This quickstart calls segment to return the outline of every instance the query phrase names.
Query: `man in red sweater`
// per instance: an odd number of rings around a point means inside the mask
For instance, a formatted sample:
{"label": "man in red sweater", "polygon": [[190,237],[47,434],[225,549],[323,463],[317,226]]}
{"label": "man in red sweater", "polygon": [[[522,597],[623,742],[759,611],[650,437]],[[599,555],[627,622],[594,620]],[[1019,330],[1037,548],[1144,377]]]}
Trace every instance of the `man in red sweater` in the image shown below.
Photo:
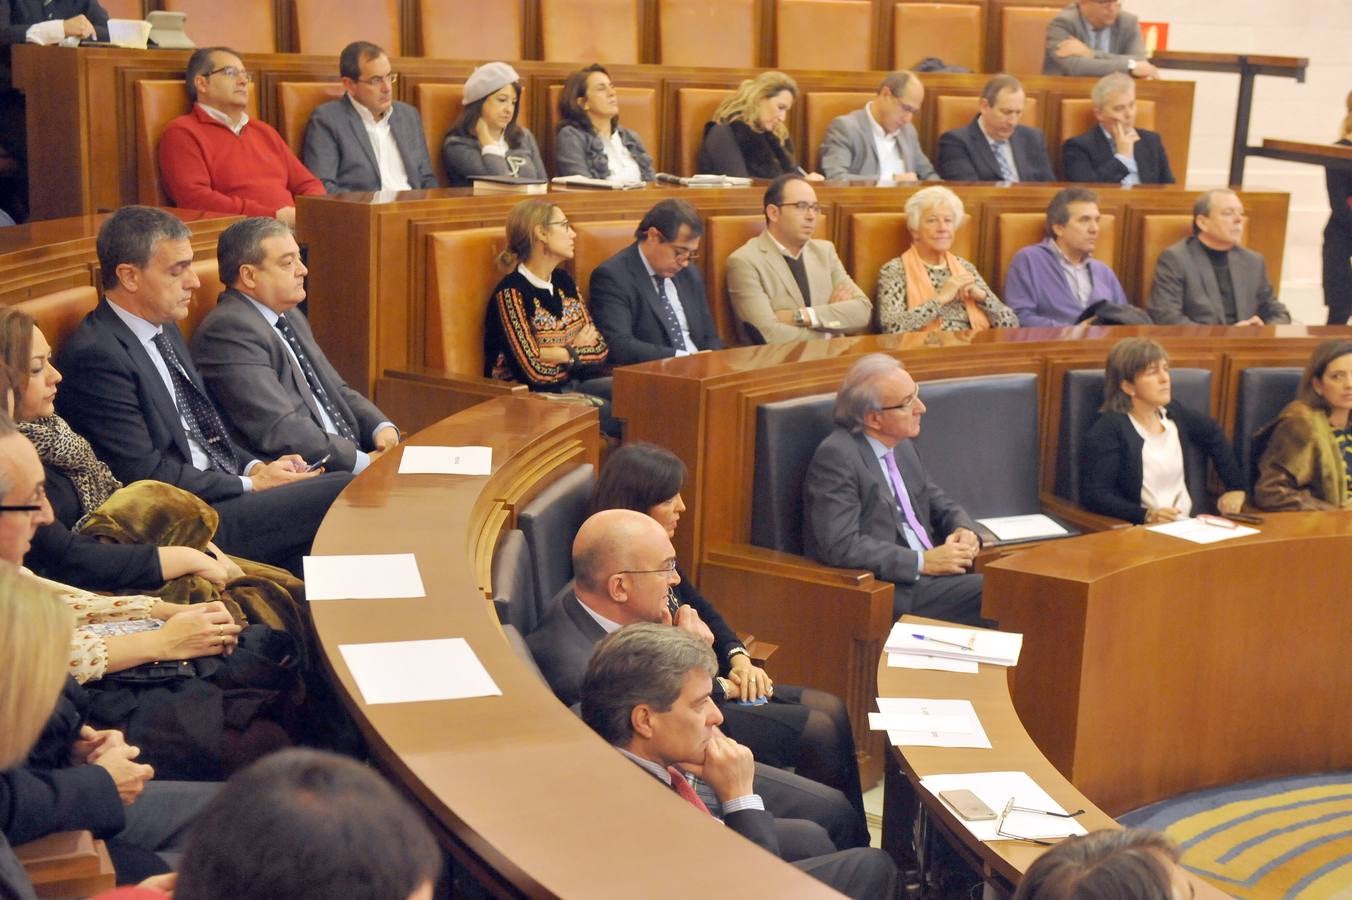
{"label": "man in red sweater", "polygon": [[196,49],[189,61],[185,78],[192,111],[169,122],[159,142],[158,157],[161,179],[172,204],[189,209],[256,216],[273,216],[295,227],[295,195],[324,195],[324,185],[304,166],[273,127],[247,116],[248,87],[252,77],[237,54],[226,47]]}

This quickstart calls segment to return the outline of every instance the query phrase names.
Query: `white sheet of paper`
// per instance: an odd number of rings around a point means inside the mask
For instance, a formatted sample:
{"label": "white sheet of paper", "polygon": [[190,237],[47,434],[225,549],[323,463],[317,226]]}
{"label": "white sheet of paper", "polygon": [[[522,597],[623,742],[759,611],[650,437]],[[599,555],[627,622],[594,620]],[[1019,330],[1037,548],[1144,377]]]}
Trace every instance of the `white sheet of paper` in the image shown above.
{"label": "white sheet of paper", "polygon": [[885,650],[892,654],[917,654],[1007,666],[1016,666],[1022,645],[1022,634],[977,629],[898,622],[893,627],[885,643]]}
{"label": "white sheet of paper", "polygon": [[443,700],[502,695],[501,691],[464,638],[339,645],[339,649],[367,705]]}
{"label": "white sheet of paper", "polygon": [[888,667],[943,671],[967,674],[976,674],[979,670],[979,665],[975,662],[908,653],[888,653]]}
{"label": "white sheet of paper", "polygon": [[414,553],[397,554],[306,556],[303,561],[307,600],[420,598],[426,595]]}
{"label": "white sheet of paper", "polygon": [[877,702],[880,712],[869,714],[870,728],[876,730],[887,730],[890,742],[895,746],[922,746],[990,748],[991,744],[970,701],[914,698],[878,698]]}
{"label": "white sheet of paper", "polygon": [[1200,544],[1209,544],[1259,533],[1259,529],[1238,525],[1234,529],[1209,524],[1203,520],[1189,518],[1168,523],[1146,526],[1148,530]]}
{"label": "white sheet of paper", "polygon": [[932,731],[949,732],[966,730],[969,724],[965,717],[953,715],[930,715],[922,714],[869,712],[869,725],[871,730],[923,731]]}
{"label": "white sheet of paper", "polygon": [[1068,533],[1066,529],[1044,514],[1026,515],[977,519],[979,523],[987,528],[1000,540],[1018,540],[1065,535]]}
{"label": "white sheet of paper", "polygon": [[[1065,813],[1065,809],[1059,805],[1025,772],[986,772],[926,776],[921,779],[921,785],[935,795],[942,791],[967,789],[971,791],[999,815],[1012,797],[1018,806],[1035,810]],[[1086,833],[1086,829],[1074,819],[1023,812],[1011,812],[1003,826],[1005,832],[1026,838],[1053,839]],[[968,821],[959,816],[958,820],[979,840],[986,841],[1010,839],[997,836],[998,820]]]}
{"label": "white sheet of paper", "polygon": [[490,475],[492,470],[492,448],[487,446],[405,446],[403,450],[399,466],[399,474]]}

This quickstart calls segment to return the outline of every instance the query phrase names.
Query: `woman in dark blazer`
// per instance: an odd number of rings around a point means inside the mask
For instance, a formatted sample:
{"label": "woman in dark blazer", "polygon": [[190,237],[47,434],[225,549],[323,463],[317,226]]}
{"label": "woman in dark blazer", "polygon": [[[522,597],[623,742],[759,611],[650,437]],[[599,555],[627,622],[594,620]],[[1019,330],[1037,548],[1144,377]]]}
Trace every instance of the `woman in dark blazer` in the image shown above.
{"label": "woman in dark blazer", "polygon": [[[798,93],[796,82],[784,73],[771,71],[743,81],[734,93],[718,105],[711,122],[706,124],[697,163],[699,173],[747,177],[769,180],[783,174],[802,171],[797,162],[785,122]],[[823,180],[820,174],[807,175],[810,180]]]}
{"label": "woman in dark blazer", "polygon": [[557,176],[579,175],[615,181],[653,181],[655,177],[651,158],[637,133],[619,125],[619,99],[608,71],[600,64],[593,64],[569,75],[563,87],[559,102],[560,121],[556,135],[555,153]]}
{"label": "woman in dark blazer", "polygon": [[1168,358],[1163,346],[1147,338],[1127,338],[1114,345],[1105,364],[1104,402],[1100,415],[1085,437],[1080,503],[1090,511],[1140,524],[1167,523],[1207,508],[1206,483],[1188,477],[1186,460],[1190,452],[1201,452],[1211,459],[1227,490],[1216,502],[1220,513],[1239,512],[1245,501],[1244,478],[1223,432],[1213,419],[1172,400]]}
{"label": "woman in dark blazer", "polygon": [[[1329,324],[1346,324],[1352,314],[1352,171],[1328,167],[1325,172],[1331,215],[1324,231],[1323,258],[1323,284]],[[1340,138],[1336,143],[1342,146],[1352,146],[1352,92],[1346,99],[1347,113],[1341,124]]]}

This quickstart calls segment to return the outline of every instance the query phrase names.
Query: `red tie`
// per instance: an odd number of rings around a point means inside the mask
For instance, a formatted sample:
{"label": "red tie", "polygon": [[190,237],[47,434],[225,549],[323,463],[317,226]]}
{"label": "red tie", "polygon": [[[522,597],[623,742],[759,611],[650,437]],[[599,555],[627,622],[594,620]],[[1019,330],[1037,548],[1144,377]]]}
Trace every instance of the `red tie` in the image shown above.
{"label": "red tie", "polygon": [[672,789],[681,797],[706,815],[712,815],[707,807],[689,783],[683,773],[674,766],[670,766],[666,769],[671,777]]}

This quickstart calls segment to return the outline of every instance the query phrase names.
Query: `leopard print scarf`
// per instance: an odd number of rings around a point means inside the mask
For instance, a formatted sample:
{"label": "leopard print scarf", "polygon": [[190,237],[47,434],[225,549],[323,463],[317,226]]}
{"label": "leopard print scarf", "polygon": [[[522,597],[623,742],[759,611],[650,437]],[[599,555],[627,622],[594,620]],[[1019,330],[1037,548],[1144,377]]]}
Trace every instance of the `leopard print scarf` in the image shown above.
{"label": "leopard print scarf", "polygon": [[53,415],[28,422],[18,422],[18,429],[33,443],[43,464],[59,471],[73,482],[82,506],[82,518],[96,509],[115,491],[122,487],[107,465],[98,459],[88,441],[73,430],[60,416]]}

